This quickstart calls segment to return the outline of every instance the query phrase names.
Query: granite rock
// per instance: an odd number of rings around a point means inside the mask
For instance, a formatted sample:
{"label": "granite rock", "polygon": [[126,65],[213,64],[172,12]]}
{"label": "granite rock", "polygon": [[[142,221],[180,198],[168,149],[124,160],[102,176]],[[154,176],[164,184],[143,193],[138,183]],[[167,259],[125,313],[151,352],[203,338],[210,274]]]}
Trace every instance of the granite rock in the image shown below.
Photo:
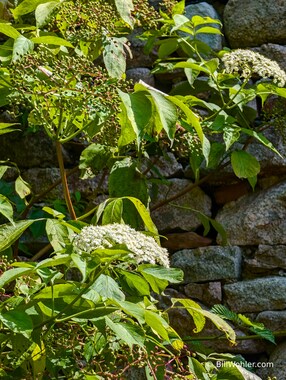
{"label": "granite rock", "polygon": [[[178,229],[185,231],[190,231],[195,229],[201,225],[201,222],[195,213],[190,209],[193,209],[201,212],[208,216],[211,216],[211,200],[200,188],[196,187],[179,198],[173,200],[171,204],[166,204],[152,211],[151,215],[159,231],[168,231]],[[152,197],[151,195],[153,206],[179,193],[192,183],[192,182],[185,179],[177,179],[176,178],[168,180],[168,185],[163,184],[158,186],[158,191],[156,195]]]}
{"label": "granite rock", "polygon": [[224,10],[224,22],[225,34],[232,49],[233,48],[238,48],[258,46],[268,43],[286,44],[286,0],[276,0],[275,3],[267,0],[257,0],[253,1],[245,0],[229,0]]}
{"label": "granite rock", "polygon": [[226,301],[231,310],[241,313],[250,312],[260,312],[268,310],[283,310],[286,306],[286,277],[272,276],[274,277],[267,277],[233,283],[224,285],[223,289],[224,291]]}
{"label": "granite rock", "polygon": [[[222,224],[226,231],[228,238],[228,242],[232,245],[258,245],[262,244],[267,245],[281,245],[286,244],[286,237],[285,233],[286,225],[286,180],[281,183],[267,189],[242,197],[235,202],[231,202],[225,205],[223,209],[218,214],[216,220]],[[216,240],[220,242],[220,237]]]}
{"label": "granite rock", "polygon": [[240,278],[241,262],[242,256],[240,247],[233,247],[210,246],[201,248],[179,251],[172,255],[171,260],[171,266],[182,269],[184,272],[184,283],[209,281],[238,279]]}

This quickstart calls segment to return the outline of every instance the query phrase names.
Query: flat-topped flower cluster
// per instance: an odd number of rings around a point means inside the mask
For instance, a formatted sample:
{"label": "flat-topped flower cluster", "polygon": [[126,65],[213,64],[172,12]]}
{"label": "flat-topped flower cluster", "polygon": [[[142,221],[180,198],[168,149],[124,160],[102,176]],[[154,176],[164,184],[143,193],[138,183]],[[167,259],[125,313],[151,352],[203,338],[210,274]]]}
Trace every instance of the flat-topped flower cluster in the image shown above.
{"label": "flat-topped flower cluster", "polygon": [[222,58],[225,66],[225,72],[230,74],[233,73],[238,73],[244,78],[249,78],[252,74],[256,74],[263,78],[268,78],[273,80],[279,87],[283,87],[286,82],[286,75],[285,71],[281,69],[277,62],[273,61],[258,53],[250,50],[244,49],[238,49],[229,53],[225,53]]}
{"label": "flat-topped flower cluster", "polygon": [[161,265],[165,267],[169,267],[169,261],[168,252],[166,249],[159,246],[154,238],[136,230],[127,225],[115,223],[101,226],[94,226],[92,225],[84,227],[78,235],[76,235],[73,242],[75,247],[79,253],[90,253],[97,249],[111,248],[119,244],[125,244],[130,252],[129,257],[135,260],[138,264],[144,262]]}

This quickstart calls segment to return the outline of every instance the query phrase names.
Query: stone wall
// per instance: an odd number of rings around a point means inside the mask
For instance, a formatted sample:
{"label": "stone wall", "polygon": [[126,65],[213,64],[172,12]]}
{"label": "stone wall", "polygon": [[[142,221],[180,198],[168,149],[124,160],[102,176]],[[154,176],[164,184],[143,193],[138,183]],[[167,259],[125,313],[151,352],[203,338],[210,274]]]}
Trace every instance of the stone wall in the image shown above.
{"label": "stone wall", "polygon": [[[213,217],[225,227],[228,240],[228,246],[221,246],[221,237],[209,236],[208,240],[202,237],[202,231],[196,216],[190,211],[167,205],[153,211],[153,217],[157,224],[170,240],[162,242],[172,251],[172,265],[181,268],[185,274],[184,283],[175,289],[169,289],[169,296],[189,297],[198,301],[206,307],[221,303],[238,313],[244,313],[273,331],[286,330],[286,239],[285,235],[286,223],[286,181],[285,140],[281,131],[270,128],[267,136],[282,154],[282,158],[256,143],[247,149],[260,161],[261,171],[255,191],[245,182],[237,179],[226,169],[208,182],[203,184],[203,188],[185,194],[173,203],[198,209]],[[286,0],[231,0],[227,1],[187,1],[186,14],[189,18],[196,14],[220,19],[223,24],[224,37],[213,35],[205,40],[213,49],[219,51],[224,45],[233,48],[250,48],[279,63],[282,69],[286,70]],[[284,338],[277,338],[278,346],[255,340],[240,340],[236,347],[231,347],[222,342],[206,343],[215,350],[241,353],[258,361],[273,363],[273,368],[259,369],[257,373],[263,380],[270,376],[276,376],[278,380],[286,378],[286,348]],[[181,311],[173,311],[170,317],[174,326],[184,335],[191,335],[194,326],[188,314]],[[179,174],[168,173],[172,186],[166,197],[170,197],[175,192],[179,192],[186,184],[188,177],[188,167],[183,167]],[[160,87],[162,78],[148,73],[148,79]],[[208,326],[208,330],[203,332],[203,336],[214,332],[213,326]],[[160,201],[164,198],[164,188],[160,192]],[[243,331],[236,331],[239,336],[244,335]]]}
{"label": "stone wall", "polygon": [[[152,201],[152,216],[160,231],[169,239],[161,242],[170,249],[172,266],[181,268],[185,273],[184,282],[177,287],[166,292],[170,296],[188,297],[198,301],[206,308],[222,303],[239,313],[244,313],[274,331],[285,330],[286,324],[286,163],[286,148],[280,132],[270,128],[268,137],[282,154],[283,159],[258,144],[253,144],[247,149],[259,159],[262,168],[256,189],[253,193],[247,182],[238,180],[227,168],[200,187],[192,187],[188,167],[177,161],[173,153],[156,161],[152,173],[166,178],[169,183],[160,186]],[[207,41],[216,51],[227,45],[232,48],[252,48],[279,63],[282,69],[286,69],[286,0],[231,0],[227,1],[187,1],[186,14],[190,18],[194,13],[221,19],[224,27],[224,37],[213,35]],[[23,176],[32,186],[36,193],[40,193],[57,182],[59,174],[56,164],[53,144],[42,134],[25,136],[15,133],[1,137],[0,160],[9,159],[19,165],[23,172]],[[256,371],[263,380],[270,376],[276,376],[278,380],[286,379],[286,342],[278,337],[277,346],[257,340],[239,340],[238,346],[230,346],[222,340],[207,344],[216,351],[241,353],[258,361],[274,362],[273,368]],[[140,41],[132,39],[135,60],[128,62],[127,77],[137,81],[141,80],[156,87],[171,87],[176,83],[172,79],[151,73],[153,59],[143,54],[143,46]],[[107,196],[107,180],[101,175],[91,180],[81,181],[76,171],[68,180],[73,193],[78,190],[91,206]],[[220,222],[226,230],[229,245],[223,246],[220,238],[213,229],[207,237],[203,236],[202,224],[196,212],[167,204],[159,208],[158,203],[184,190],[188,185],[190,190],[176,200],[176,206],[193,208]],[[173,325],[184,335],[193,335],[193,321],[184,311],[174,311],[169,315]],[[64,154],[66,167],[72,167],[83,147],[75,142],[66,146]],[[53,189],[52,196],[62,198],[62,191],[59,185]],[[217,331],[209,324],[202,335],[208,335]],[[244,336],[244,331],[237,331],[238,336]],[[13,171],[8,174],[13,181]],[[7,121],[3,114],[1,121]],[[149,1],[155,5],[159,2]]]}

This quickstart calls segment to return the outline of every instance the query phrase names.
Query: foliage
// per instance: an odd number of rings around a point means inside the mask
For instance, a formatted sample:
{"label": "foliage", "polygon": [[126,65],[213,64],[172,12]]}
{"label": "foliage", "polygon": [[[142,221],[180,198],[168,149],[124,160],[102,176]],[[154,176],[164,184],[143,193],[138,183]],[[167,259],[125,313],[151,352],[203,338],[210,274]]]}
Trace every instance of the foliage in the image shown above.
{"label": "foliage", "polygon": [[[0,123],[0,135],[20,130],[24,132],[42,128],[55,145],[65,200],[65,208],[58,200],[56,208],[42,201],[51,189],[41,194],[34,194],[13,162],[0,162],[0,179],[10,167],[17,171],[14,186],[1,186],[0,201],[1,304],[0,319],[1,376],[7,378],[55,379],[62,378],[87,379],[124,378],[132,368],[142,369],[148,379],[182,378],[219,380],[228,378],[243,379],[238,366],[242,359],[226,354],[205,355],[187,345],[169,323],[167,310],[161,310],[157,299],[170,283],[174,286],[182,281],[182,271],[169,267],[165,250],[160,247],[158,231],[150,216],[150,188],[144,163],[154,148],[159,155],[171,149],[190,164],[196,185],[200,183],[202,173],[213,173],[230,164],[237,178],[247,178],[253,188],[260,170],[259,161],[246,150],[253,139],[279,154],[263,134],[265,126],[256,122],[256,114],[247,104],[260,96],[263,107],[270,94],[285,98],[285,73],[253,52],[229,51],[215,52],[199,39],[202,34],[221,34],[219,20],[194,15],[191,20],[184,15],[185,1],[164,0],[158,12],[144,0],[68,1],[23,0],[9,11],[3,9],[0,30],[6,38],[0,48],[0,106],[14,113],[18,123]],[[108,172],[108,198],[90,211],[74,206],[81,201],[80,193],[70,196],[61,145],[76,139],[85,143],[79,161],[82,181],[103,172],[102,182]],[[158,57],[152,72],[162,74],[176,70],[181,76],[181,82],[165,93],[142,82],[133,85],[125,80],[126,60],[131,55],[129,40],[137,27],[142,27],[146,53],[155,51]],[[208,319],[235,344],[235,333],[225,320],[229,320],[257,335],[273,342],[273,335],[262,326],[221,306],[207,312],[191,299],[173,298],[171,308],[183,308],[192,316],[195,326],[194,334],[201,331]],[[42,233],[43,225],[49,244],[28,261],[9,261],[6,257],[18,259],[21,235],[29,229],[35,234]],[[198,214],[207,234],[211,225],[223,236],[224,232],[217,222],[193,209]],[[215,364],[219,359],[225,363],[220,369]],[[39,211],[39,201],[44,208]]]}

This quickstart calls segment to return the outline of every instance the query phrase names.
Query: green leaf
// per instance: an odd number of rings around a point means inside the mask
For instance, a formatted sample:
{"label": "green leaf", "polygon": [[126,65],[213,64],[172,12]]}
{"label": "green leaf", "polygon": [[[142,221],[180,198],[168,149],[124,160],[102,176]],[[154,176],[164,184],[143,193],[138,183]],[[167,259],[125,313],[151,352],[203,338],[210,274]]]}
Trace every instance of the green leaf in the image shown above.
{"label": "green leaf", "polygon": [[160,46],[158,50],[158,57],[161,59],[165,58],[177,50],[179,46],[177,38],[168,38],[167,40],[163,40],[160,44]]}
{"label": "green leaf", "polygon": [[172,302],[174,303],[178,302],[182,304],[193,318],[195,326],[194,332],[198,333],[199,332],[204,328],[205,324],[206,323],[204,314],[202,314],[202,310],[201,306],[197,303],[189,299],[173,299],[172,297]]}
{"label": "green leaf", "polygon": [[159,234],[157,228],[150,215],[149,211],[146,207],[138,198],[132,197],[123,197],[123,198],[128,200],[133,203],[133,204],[136,208],[145,226],[154,236],[154,238],[160,246],[160,240],[158,236]]}
{"label": "green leaf", "polygon": [[154,89],[154,90],[150,89],[148,91],[152,98],[154,124],[155,122],[157,134],[164,130],[167,135],[171,142],[173,141],[176,130],[177,112],[175,105],[162,94]]}
{"label": "green leaf", "polygon": [[244,380],[245,378],[241,372],[240,373],[239,369],[235,363],[223,361],[222,363],[221,361],[222,366],[218,372],[217,375],[217,380]]}
{"label": "green leaf", "polygon": [[179,14],[183,14],[185,10],[185,0],[182,0],[180,1],[173,6],[172,11],[172,15]]}
{"label": "green leaf", "polygon": [[13,47],[12,57],[12,61],[16,61],[20,59],[26,54],[32,52],[34,48],[34,43],[29,39],[21,35],[15,39]]}
{"label": "green leaf", "polygon": [[29,339],[31,335],[33,329],[33,325],[31,317],[24,312],[20,311],[12,310],[4,313],[0,313],[0,321],[7,327],[12,331],[15,333],[18,333],[24,336]]}
{"label": "green leaf", "polygon": [[[187,24],[190,26],[191,26],[190,19],[185,16],[181,14],[175,14],[173,17],[173,18],[175,25],[171,30],[170,33],[172,33],[177,30],[185,31],[183,27]],[[187,31],[189,34],[193,34],[193,31],[189,28],[188,27]]]}
{"label": "green leaf", "polygon": [[241,150],[242,151],[236,151],[232,152],[231,157],[231,162],[235,175],[239,178],[244,178],[253,177],[257,175],[260,171],[260,165],[256,158],[250,154],[246,152]]}
{"label": "green leaf", "polygon": [[56,284],[52,286],[48,286],[44,288],[33,297],[33,299],[41,300],[53,298],[62,298],[69,295],[75,296],[79,293],[80,289],[74,284],[70,283],[65,283],[61,284]]}
{"label": "green leaf", "polygon": [[196,30],[196,34],[202,33],[213,34],[220,34],[222,35],[221,31],[217,28],[213,27],[203,27],[201,28]]}
{"label": "green leaf", "polygon": [[95,143],[91,143],[87,148],[85,148],[82,152],[80,157],[79,168],[82,172],[81,173],[81,178],[83,179],[90,178],[96,174],[101,170],[107,167],[109,161],[112,157],[112,148],[108,146]]}
{"label": "green leaf", "polygon": [[61,220],[65,218],[65,215],[62,213],[49,207],[46,206],[42,208],[43,211],[53,216],[53,217]]}
{"label": "green leaf", "polygon": [[19,18],[21,16],[29,13],[34,11],[37,7],[38,5],[49,2],[49,0],[23,0],[15,9],[11,9],[13,15],[15,19]]}
{"label": "green leaf", "polygon": [[126,66],[126,62],[125,45],[128,40],[124,37],[109,37],[104,44],[103,55],[103,60],[109,75],[114,78],[118,78],[118,79],[122,78],[123,74],[125,74]]}
{"label": "green leaf", "polygon": [[[138,198],[143,204],[147,205],[149,198],[148,190],[146,181],[137,168],[135,162],[133,162],[131,158],[127,158],[121,161],[117,161],[113,166],[110,173],[108,187],[109,193],[111,197],[120,197],[129,196]],[[122,215],[124,222],[130,225],[135,228],[139,228],[141,223],[137,212],[134,206],[128,202],[124,200],[123,207],[123,213]]]}
{"label": "green leaf", "polygon": [[60,251],[64,248],[65,248],[68,241],[69,232],[67,227],[62,224],[58,219],[47,219],[46,224],[46,230],[49,241],[55,251]]}
{"label": "green leaf", "polygon": [[102,223],[103,225],[107,224],[118,223],[122,223],[123,219],[122,220],[123,210],[123,202],[122,198],[117,198],[119,199],[112,200],[105,208],[102,219]]}
{"label": "green leaf", "polygon": [[282,158],[284,158],[283,157],[270,141],[261,133],[257,132],[256,131],[244,128],[242,128],[241,131],[246,134],[255,138],[261,143],[268,148],[278,155]]}
{"label": "green leaf", "polygon": [[36,265],[35,269],[50,268],[60,265],[64,265],[68,266],[71,260],[71,255],[69,254],[60,254],[62,255],[51,257],[53,258],[48,258],[41,261]]}
{"label": "green leaf", "polygon": [[10,247],[22,234],[28,227],[36,221],[41,219],[36,219],[38,220],[26,220],[15,222],[14,225],[6,224],[0,225],[0,252]]}
{"label": "green leaf", "polygon": [[18,176],[15,182],[15,190],[20,197],[22,199],[23,199],[31,193],[31,190],[29,185],[26,181],[25,182],[21,176]]}
{"label": "green leaf", "polygon": [[0,23],[0,33],[4,34],[5,35],[14,39],[16,39],[22,35],[14,28],[14,27],[9,24],[1,22]]}
{"label": "green leaf", "polygon": [[213,24],[213,23],[221,25],[221,22],[219,20],[211,18],[207,16],[208,17],[203,17],[198,15],[194,15],[191,20],[195,28],[196,27],[200,25],[209,24]]}
{"label": "green leaf", "polygon": [[31,39],[32,42],[36,44],[44,44],[60,46],[73,47],[73,45],[68,41],[62,38],[55,36],[47,36],[47,35],[45,36],[35,37]]}
{"label": "green leaf", "polygon": [[109,276],[103,274],[102,273],[94,283],[91,288],[95,290],[100,294],[103,299],[109,299],[117,301],[123,301],[125,298],[124,293],[120,290],[119,286],[115,280],[114,280]]}
{"label": "green leaf", "polygon": [[226,151],[239,139],[240,135],[240,128],[233,127],[229,125],[226,125],[223,130],[223,139],[225,143],[226,149],[225,147]]}
{"label": "green leaf", "polygon": [[144,347],[144,336],[139,328],[136,328],[135,326],[125,322],[126,323],[114,323],[110,318],[106,317],[105,316],[105,320],[108,327],[115,333],[117,338],[118,338],[124,342],[132,349],[133,345],[139,345],[140,347]]}
{"label": "green leaf", "polygon": [[19,277],[20,277],[24,274],[26,274],[26,275],[32,272],[33,271],[33,267],[28,267],[30,268],[25,267],[27,268],[13,268],[6,271],[1,275],[0,280],[0,288],[3,288],[5,285]]}
{"label": "green leaf", "polygon": [[46,3],[38,5],[35,11],[35,16],[37,27],[40,28],[47,24],[51,15],[56,7],[59,5],[59,0],[55,1],[50,1]]}
{"label": "green leaf", "polygon": [[140,146],[141,141],[146,130],[148,124],[152,116],[152,108],[150,100],[146,96],[143,92],[136,92],[131,94],[125,93],[120,90],[118,90],[120,97],[122,101],[121,107],[120,122],[122,128],[121,131],[121,135],[118,143],[120,147],[127,145],[136,139],[137,139],[137,145]]}
{"label": "green leaf", "polygon": [[203,72],[209,75],[210,73],[210,72],[209,68],[205,67],[202,66],[196,63],[192,62],[189,60],[187,61],[179,62],[174,65],[174,68],[189,68],[199,72]]}
{"label": "green leaf", "polygon": [[169,342],[169,337],[167,329],[170,327],[166,321],[158,314],[154,312],[146,309],[144,314],[146,323],[152,328],[152,330],[165,340]]}
{"label": "green leaf", "polygon": [[125,291],[132,295],[146,296],[150,295],[149,285],[148,285],[147,281],[137,274],[128,272],[129,271],[121,270],[119,272],[121,277],[120,281]]}
{"label": "green leaf", "polygon": [[[9,128],[15,125],[20,125],[17,123],[0,123],[0,135],[11,132],[19,131],[19,129]],[[2,89],[1,90],[2,92]],[[10,91],[9,92],[10,94]]]}
{"label": "green leaf", "polygon": [[209,380],[209,376],[207,375],[206,370],[202,364],[196,359],[192,357],[188,357],[188,363],[190,371],[196,375],[197,377],[197,379],[208,380]]}
{"label": "green leaf", "polygon": [[6,172],[9,167],[9,166],[4,165],[0,165],[0,180]]}
{"label": "green leaf", "polygon": [[0,195],[0,214],[1,214],[5,217],[14,225],[13,216],[13,208],[8,198],[1,194]]}
{"label": "green leaf", "polygon": [[132,302],[120,300],[113,302],[123,310],[126,314],[131,316],[138,320],[138,321],[140,324],[144,324],[145,321],[144,316],[145,309],[140,305]]}
{"label": "green leaf", "polygon": [[177,268],[164,268],[159,266],[155,266],[147,264],[143,264],[138,267],[138,271],[142,273],[147,273],[147,274],[159,279],[169,281],[167,282],[174,283],[179,283],[183,281],[183,271]]}
{"label": "green leaf", "polygon": [[203,133],[202,127],[200,123],[199,118],[179,97],[175,96],[168,96],[169,101],[170,100],[182,110],[185,114],[187,118],[187,122],[195,129],[202,145],[202,149],[206,162],[207,165],[208,163],[208,159],[210,151],[210,143]]}
{"label": "green leaf", "polygon": [[133,3],[132,0],[115,0],[115,4],[118,12],[121,18],[132,28],[134,25],[134,20],[131,13],[134,9]]}
{"label": "green leaf", "polygon": [[196,314],[197,322],[200,322],[197,326],[195,319],[194,321],[196,325],[200,332],[203,327],[202,322],[204,321],[199,319],[202,317],[206,317],[212,321],[219,330],[224,332],[226,336],[230,341],[231,343],[235,343],[235,339],[236,337],[235,332],[230,325],[226,322],[219,316],[213,313],[203,309],[196,303],[194,301],[187,299],[172,299],[172,302],[180,302],[192,316],[194,311]]}

